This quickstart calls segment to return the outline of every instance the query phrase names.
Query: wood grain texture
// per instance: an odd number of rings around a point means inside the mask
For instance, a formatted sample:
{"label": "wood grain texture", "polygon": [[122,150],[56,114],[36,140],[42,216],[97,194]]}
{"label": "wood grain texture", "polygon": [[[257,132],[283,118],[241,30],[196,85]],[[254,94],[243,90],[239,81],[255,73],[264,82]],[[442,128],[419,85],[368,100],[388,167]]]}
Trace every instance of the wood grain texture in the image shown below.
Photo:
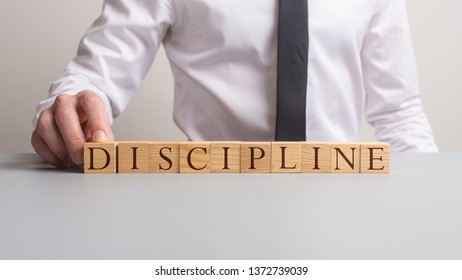
{"label": "wood grain texture", "polygon": [[302,150],[301,154],[302,166],[302,173],[331,173],[331,144],[323,142],[304,142],[301,144]]}
{"label": "wood grain texture", "polygon": [[360,171],[361,158],[360,157],[360,143],[332,143],[331,156],[331,173],[359,173]]}
{"label": "wood grain texture", "polygon": [[271,142],[241,142],[241,173],[271,173]]}
{"label": "wood grain texture", "polygon": [[181,142],[180,145],[180,173],[211,173],[210,152],[210,142]]}
{"label": "wood grain texture", "polygon": [[360,173],[390,173],[390,146],[388,143],[380,142],[373,142],[371,143],[361,143],[361,164]]}
{"label": "wood grain texture", "polygon": [[88,142],[84,144],[84,173],[89,174],[112,174],[117,172],[116,167],[117,169],[116,146],[118,144],[113,142],[109,143],[102,143]]}
{"label": "wood grain texture", "polygon": [[241,146],[240,142],[211,142],[211,173],[240,173],[241,169]]}
{"label": "wood grain texture", "polygon": [[301,142],[272,142],[271,165],[271,173],[300,173],[302,164],[301,163]]}
{"label": "wood grain texture", "polygon": [[150,144],[150,173],[180,173],[179,162],[179,146],[180,146],[178,142],[154,142]]}
{"label": "wood grain texture", "polygon": [[150,171],[149,156],[150,142],[119,142],[117,146],[118,160],[118,173],[149,173]]}

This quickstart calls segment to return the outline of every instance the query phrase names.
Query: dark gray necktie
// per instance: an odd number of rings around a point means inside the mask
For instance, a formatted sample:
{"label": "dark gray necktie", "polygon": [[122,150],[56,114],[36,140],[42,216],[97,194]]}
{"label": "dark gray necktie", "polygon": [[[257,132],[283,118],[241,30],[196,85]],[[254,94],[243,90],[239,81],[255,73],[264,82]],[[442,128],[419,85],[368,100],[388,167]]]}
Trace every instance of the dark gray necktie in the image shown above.
{"label": "dark gray necktie", "polygon": [[307,0],[279,0],[278,55],[277,88],[277,106],[276,141],[306,141],[306,99],[307,77],[308,47],[309,43],[308,32],[308,7]]}

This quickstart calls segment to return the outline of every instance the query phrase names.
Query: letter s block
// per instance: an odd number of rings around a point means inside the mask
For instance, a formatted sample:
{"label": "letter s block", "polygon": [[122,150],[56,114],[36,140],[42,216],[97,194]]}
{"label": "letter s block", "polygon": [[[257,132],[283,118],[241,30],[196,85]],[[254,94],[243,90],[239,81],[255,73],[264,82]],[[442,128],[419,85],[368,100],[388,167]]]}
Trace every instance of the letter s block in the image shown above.
{"label": "letter s block", "polygon": [[211,173],[210,146],[210,142],[184,142],[180,144],[180,173]]}
{"label": "letter s block", "polygon": [[150,173],[179,173],[179,142],[167,142],[163,143],[157,142],[153,142],[150,146]]}
{"label": "letter s block", "polygon": [[84,144],[84,173],[89,174],[112,174],[116,173],[116,168],[117,164],[116,160],[116,143],[99,143],[89,142]]}

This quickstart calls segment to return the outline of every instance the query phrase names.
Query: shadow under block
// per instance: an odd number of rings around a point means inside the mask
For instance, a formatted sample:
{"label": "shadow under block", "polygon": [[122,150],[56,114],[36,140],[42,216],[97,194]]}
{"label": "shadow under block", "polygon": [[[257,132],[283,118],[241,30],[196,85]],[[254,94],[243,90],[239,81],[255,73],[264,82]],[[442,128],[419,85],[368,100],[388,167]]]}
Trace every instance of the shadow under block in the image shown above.
{"label": "shadow under block", "polygon": [[387,143],[380,142],[378,143],[361,143],[361,168],[360,173],[390,173],[390,145]]}
{"label": "shadow under block", "polygon": [[360,173],[361,158],[360,157],[360,150],[361,148],[360,143],[332,143],[331,156],[331,173]]}
{"label": "shadow under block", "polygon": [[211,142],[211,173],[241,173],[241,146],[240,142]]}
{"label": "shadow under block", "polygon": [[150,173],[180,173],[179,162],[179,142],[163,142],[165,143],[157,142],[153,142],[150,146]]}
{"label": "shadow under block", "polygon": [[180,173],[211,173],[210,152],[210,142],[181,142],[180,145]]}
{"label": "shadow under block", "polygon": [[150,147],[150,142],[119,142],[117,146],[118,160],[118,173],[149,173],[150,169],[149,159],[150,155],[149,151]]}
{"label": "shadow under block", "polygon": [[301,173],[301,142],[273,142],[271,145],[272,152],[271,155],[271,173]]}
{"label": "shadow under block", "polygon": [[241,142],[241,173],[271,173],[271,142]]}
{"label": "shadow under block", "polygon": [[89,174],[111,174],[116,173],[117,160],[116,155],[116,143],[99,143],[89,142],[84,144],[84,173]]}
{"label": "shadow under block", "polygon": [[302,173],[331,173],[331,143],[315,142],[304,142],[301,144],[302,150],[301,154],[302,168]]}

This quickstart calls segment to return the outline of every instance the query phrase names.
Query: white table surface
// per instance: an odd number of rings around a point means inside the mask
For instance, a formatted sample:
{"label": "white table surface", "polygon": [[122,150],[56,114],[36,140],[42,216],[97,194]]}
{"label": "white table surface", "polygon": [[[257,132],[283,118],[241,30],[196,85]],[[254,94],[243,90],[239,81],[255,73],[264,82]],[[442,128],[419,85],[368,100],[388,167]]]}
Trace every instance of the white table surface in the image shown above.
{"label": "white table surface", "polygon": [[392,154],[391,175],[341,174],[222,174],[188,175],[184,174],[98,175],[83,175],[79,170],[63,171],[54,169],[31,154],[0,154],[0,259],[462,259],[462,153],[442,153],[438,154]]}

